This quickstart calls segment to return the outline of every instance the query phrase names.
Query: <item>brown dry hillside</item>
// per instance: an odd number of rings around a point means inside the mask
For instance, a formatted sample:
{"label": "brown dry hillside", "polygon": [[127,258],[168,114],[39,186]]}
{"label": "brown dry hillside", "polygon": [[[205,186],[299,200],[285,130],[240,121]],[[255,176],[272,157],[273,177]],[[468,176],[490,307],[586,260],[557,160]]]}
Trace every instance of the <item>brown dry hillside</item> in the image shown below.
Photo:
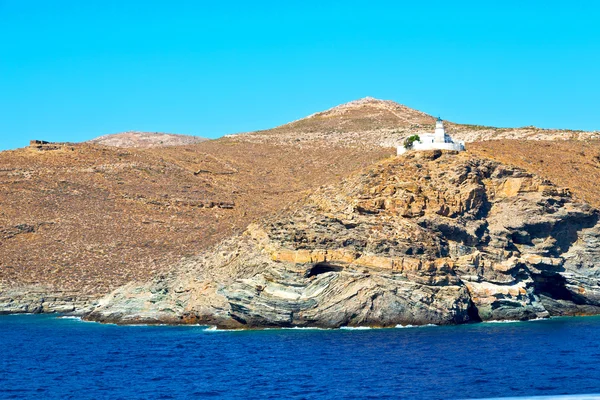
{"label": "brown dry hillside", "polygon": [[222,139],[188,146],[145,149],[122,149],[86,144],[57,146],[51,145],[0,152],[0,284],[11,285],[48,283],[58,288],[81,290],[86,293],[100,294],[135,279],[147,279],[154,273],[245,227],[250,222],[295,200],[306,191],[327,183],[390,154],[391,150],[381,148],[367,151],[345,148],[309,148],[299,151],[296,147],[246,143],[233,139]]}
{"label": "brown dry hillside", "polygon": [[483,157],[487,157],[508,164],[517,166],[539,175],[561,186],[569,188],[576,197],[600,209],[600,140],[579,141],[575,140],[561,141],[529,141],[499,140],[473,143],[468,146],[468,152]]}
{"label": "brown dry hillside", "polygon": [[[72,289],[91,294],[100,294],[135,279],[144,280],[187,255],[196,254],[208,246],[245,228],[249,222],[274,212],[319,186],[328,184],[394,153],[394,149],[382,146],[396,143],[407,134],[433,129],[433,117],[393,102],[368,98],[348,103],[271,130],[239,135],[185,146],[138,148],[121,148],[95,144],[63,145],[50,144],[0,153],[0,285],[50,284],[59,289]],[[522,167],[570,189],[581,198],[600,208],[600,196],[596,190],[599,179],[600,141],[556,141],[523,140],[474,143],[466,147],[472,153]],[[448,123],[449,132],[460,138],[479,138],[497,134],[532,139],[531,133],[546,138],[592,137],[594,133],[578,133],[525,128],[506,131],[500,129]]]}

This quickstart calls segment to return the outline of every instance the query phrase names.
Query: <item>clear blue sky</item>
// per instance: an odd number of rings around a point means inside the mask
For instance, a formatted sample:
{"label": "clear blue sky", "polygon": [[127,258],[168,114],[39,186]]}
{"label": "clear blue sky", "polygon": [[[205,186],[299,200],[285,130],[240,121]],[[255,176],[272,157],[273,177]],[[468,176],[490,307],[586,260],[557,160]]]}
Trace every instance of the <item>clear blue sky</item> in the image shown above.
{"label": "clear blue sky", "polygon": [[269,128],[351,100],[367,96],[390,99],[452,121],[500,126],[535,126],[600,130],[600,1],[480,1],[262,1],[109,1],[52,1],[0,0],[0,149],[21,147],[34,138],[56,141],[82,141],[104,134],[130,130],[155,131],[190,134],[214,138],[229,133]]}

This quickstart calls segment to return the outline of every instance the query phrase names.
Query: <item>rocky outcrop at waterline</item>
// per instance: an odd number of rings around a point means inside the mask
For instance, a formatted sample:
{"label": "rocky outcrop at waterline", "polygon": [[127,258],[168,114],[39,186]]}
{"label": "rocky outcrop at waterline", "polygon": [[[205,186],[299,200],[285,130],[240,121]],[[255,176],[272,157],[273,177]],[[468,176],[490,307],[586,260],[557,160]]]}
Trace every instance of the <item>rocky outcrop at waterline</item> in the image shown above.
{"label": "rocky outcrop at waterline", "polygon": [[183,261],[170,272],[145,283],[131,283],[106,296],[86,318],[93,320],[123,323],[199,323],[231,328],[306,326],[330,327],[351,326],[393,326],[399,324],[455,324],[476,321],[515,319],[525,320],[556,315],[600,314],[600,230],[598,211],[574,200],[569,191],[522,170],[465,154],[437,152],[412,154],[382,162],[333,186],[324,187],[286,210],[258,224],[253,224],[241,235],[227,240],[200,255]]}
{"label": "rocky outcrop at waterline", "polygon": [[56,289],[57,288],[39,285],[31,285],[12,287],[6,287],[0,284],[0,315],[7,314],[23,314],[58,313],[82,316],[90,312],[96,305],[94,298],[81,293],[77,291]]}

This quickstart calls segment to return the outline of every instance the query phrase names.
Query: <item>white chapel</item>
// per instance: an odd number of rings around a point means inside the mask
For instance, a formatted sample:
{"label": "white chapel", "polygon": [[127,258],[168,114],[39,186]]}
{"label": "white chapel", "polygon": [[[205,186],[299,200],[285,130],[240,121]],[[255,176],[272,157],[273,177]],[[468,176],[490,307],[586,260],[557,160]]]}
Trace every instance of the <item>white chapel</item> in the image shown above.
{"label": "white chapel", "polygon": [[422,151],[423,150],[444,150],[465,151],[464,141],[454,141],[445,131],[442,119],[438,118],[436,122],[435,133],[424,133],[418,135],[419,140],[413,142],[411,148],[406,148],[404,144],[397,145],[397,154],[400,155],[410,150]]}

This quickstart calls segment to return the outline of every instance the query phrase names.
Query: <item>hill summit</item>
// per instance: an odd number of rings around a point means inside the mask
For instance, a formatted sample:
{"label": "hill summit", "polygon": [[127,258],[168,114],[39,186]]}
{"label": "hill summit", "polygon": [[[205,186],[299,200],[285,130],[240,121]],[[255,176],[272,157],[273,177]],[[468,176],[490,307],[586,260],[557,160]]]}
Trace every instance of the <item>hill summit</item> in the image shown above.
{"label": "hill summit", "polygon": [[371,97],[357,99],[268,130],[254,132],[244,135],[246,140],[255,141],[265,141],[289,144],[296,143],[312,142],[333,143],[352,146],[382,146],[393,147],[400,138],[411,132],[426,129],[432,129],[436,120],[430,115],[389,100],[382,100]]}
{"label": "hill summit", "polygon": [[[321,143],[326,146],[333,144],[355,147],[371,147],[375,146],[394,147],[411,135],[433,132],[436,118],[426,113],[389,100],[382,100],[371,97],[357,99],[271,129],[253,132],[242,135],[247,141],[287,144]],[[503,128],[457,123],[444,121],[449,133],[457,140],[471,142],[486,140],[509,139],[542,140],[573,139],[580,140],[598,138],[600,134],[596,132],[538,128],[531,126],[516,128]]]}
{"label": "hill summit", "polygon": [[150,132],[128,131],[128,132],[106,135],[91,140],[87,143],[97,144],[115,147],[130,148],[142,148],[161,147],[187,145],[199,143],[208,140],[204,138],[195,136],[154,132]]}
{"label": "hill summit", "polygon": [[[285,125],[292,125],[304,122],[322,122],[326,119],[333,123],[337,123],[344,127],[349,128],[349,125],[358,130],[371,130],[375,127],[384,128],[382,127],[395,128],[400,126],[423,125],[429,125],[435,122],[433,117],[423,112],[408,107],[390,100],[382,100],[371,97],[367,97],[348,102],[329,109],[325,111],[319,112],[302,119]],[[362,124],[358,124],[359,120]]]}

